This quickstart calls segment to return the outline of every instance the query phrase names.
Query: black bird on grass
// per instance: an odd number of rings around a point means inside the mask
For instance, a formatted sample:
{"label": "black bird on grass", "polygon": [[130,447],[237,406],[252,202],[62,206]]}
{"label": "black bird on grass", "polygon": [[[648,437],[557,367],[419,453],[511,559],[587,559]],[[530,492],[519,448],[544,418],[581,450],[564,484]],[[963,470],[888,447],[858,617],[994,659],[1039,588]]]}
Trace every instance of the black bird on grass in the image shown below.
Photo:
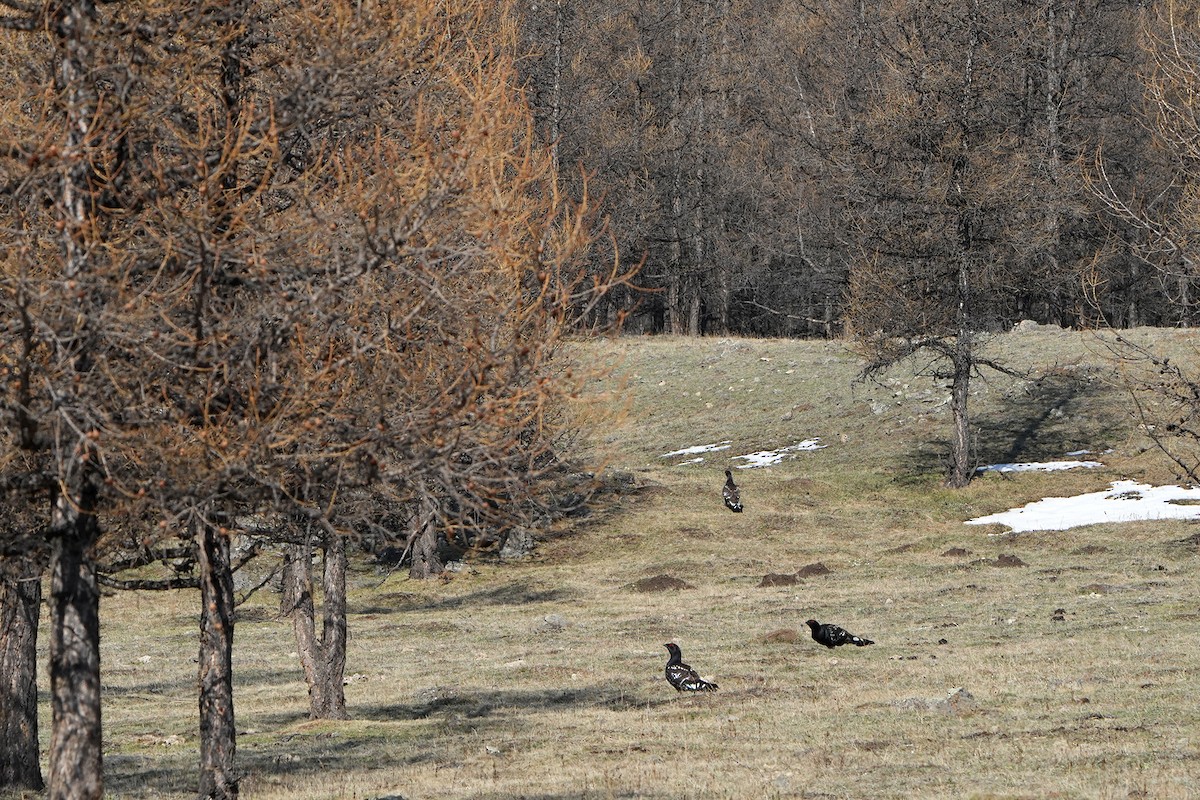
{"label": "black bird on grass", "polygon": [[681,661],[681,651],[678,645],[674,643],[668,643],[664,645],[670,651],[670,657],[665,669],[665,676],[668,682],[679,691],[714,691],[718,688],[718,684],[702,680],[694,669]]}
{"label": "black bird on grass", "polygon": [[725,473],[727,479],[722,490],[725,505],[732,511],[739,514],[743,509],[740,499],[739,490],[732,477],[731,471],[727,469]]}
{"label": "black bird on grass", "polygon": [[853,644],[859,647],[875,644],[872,640],[866,639],[855,635],[836,625],[830,624],[820,624],[816,620],[810,619],[805,622],[811,628],[813,640],[831,649],[846,644]]}

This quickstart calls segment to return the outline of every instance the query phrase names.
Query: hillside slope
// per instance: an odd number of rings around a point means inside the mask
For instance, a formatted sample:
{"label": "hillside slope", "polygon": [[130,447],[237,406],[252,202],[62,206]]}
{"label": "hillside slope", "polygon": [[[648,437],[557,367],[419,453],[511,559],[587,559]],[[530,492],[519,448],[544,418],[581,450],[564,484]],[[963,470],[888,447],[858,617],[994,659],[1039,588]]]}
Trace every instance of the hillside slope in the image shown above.
{"label": "hillside slope", "polygon": [[[963,491],[941,488],[941,460],[950,423],[941,390],[909,370],[878,384],[854,384],[858,363],[839,343],[761,340],[624,339],[579,345],[579,358],[615,369],[595,390],[624,415],[607,421],[595,447],[610,469],[631,473],[638,490],[541,543],[533,559],[502,565],[479,559],[444,582],[417,583],[360,565],[352,598],[349,723],[310,722],[286,623],[275,618],[274,597],[260,594],[243,608],[237,636],[239,747],[248,798],[353,797],[456,798],[1081,797],[1188,797],[1200,783],[1198,684],[1200,617],[1196,526],[1187,522],[1142,522],[1005,536],[1002,526],[968,527],[963,521],[1050,495],[1094,491],[1119,478],[1165,481],[1171,473],[1140,437],[1107,349],[1091,334],[1041,330],[1002,336],[993,345],[1013,366],[1037,370],[1036,383],[1001,377],[977,382],[973,402],[981,463],[1059,459],[1089,449],[1104,467],[1048,473],[985,474]],[[120,797],[189,796],[195,749],[194,597],[126,594],[106,599],[103,611],[108,781]],[[721,689],[701,695],[678,694],[663,680],[667,641],[681,644],[684,659]],[[877,644],[828,651],[807,638],[806,618],[838,623]],[[772,466],[747,470],[739,456],[815,441]],[[729,466],[741,488],[744,514],[726,511],[719,491]],[[1186,352],[1190,335],[1147,331],[1134,334]],[[727,449],[664,458],[663,453],[724,442]]]}

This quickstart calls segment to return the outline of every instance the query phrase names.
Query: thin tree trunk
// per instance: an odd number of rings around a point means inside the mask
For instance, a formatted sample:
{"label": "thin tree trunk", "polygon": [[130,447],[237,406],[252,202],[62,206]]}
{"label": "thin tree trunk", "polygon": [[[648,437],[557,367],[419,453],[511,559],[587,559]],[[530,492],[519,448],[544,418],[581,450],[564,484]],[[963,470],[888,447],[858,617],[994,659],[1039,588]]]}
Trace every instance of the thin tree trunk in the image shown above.
{"label": "thin tree trunk", "polygon": [[974,473],[974,465],[971,450],[968,404],[970,379],[971,375],[970,334],[955,342],[956,353],[954,359],[950,404],[953,420],[953,437],[946,485],[950,488],[962,488],[970,482]]}
{"label": "thin tree trunk", "polygon": [[0,699],[0,793],[11,791],[39,791],[44,788],[39,759],[37,691],[36,672],[36,649],[41,597],[41,576],[44,565],[32,556],[19,556],[0,561],[0,693],[4,693]]}
{"label": "thin tree trunk", "polygon": [[[1064,205],[1061,194],[1062,154],[1063,147],[1060,129],[1060,108],[1062,100],[1062,48],[1066,46],[1059,38],[1057,9],[1055,2],[1046,5],[1046,24],[1047,30],[1045,48],[1046,70],[1044,106],[1046,121],[1046,154],[1045,169],[1050,186],[1045,198],[1046,257],[1045,274],[1056,280],[1061,273],[1059,259],[1062,235],[1060,210]],[[1048,316],[1046,322],[1063,325],[1063,317],[1060,304],[1053,317]]]}
{"label": "thin tree trunk", "polygon": [[346,556],[344,539],[333,532],[327,532],[322,586],[324,607],[321,637],[317,637],[312,572],[313,551],[307,524],[301,543],[289,546],[283,575],[284,591],[282,601],[282,612],[291,617],[299,656],[309,692],[311,719],[347,719],[344,691],[344,678],[346,635]]}
{"label": "thin tree trunk", "polygon": [[[95,513],[97,490],[87,474],[76,479],[81,486],[74,496],[59,493],[54,499],[51,522],[52,546],[50,603],[51,607],[50,672],[52,718],[48,790],[49,800],[89,800],[103,796],[101,740],[99,593],[92,550],[99,535]],[[77,467],[79,472],[88,472],[86,463]]]}
{"label": "thin tree trunk", "polygon": [[319,692],[312,695],[312,710],[318,718],[334,719],[348,719],[344,690],[347,636],[347,606],[346,587],[347,559],[345,537],[329,532],[325,539],[323,581],[323,614],[321,654],[324,662],[325,682]]}
{"label": "thin tree trunk", "polygon": [[[239,778],[236,766],[236,731],[232,676],[232,659],[235,623],[234,587],[230,535],[215,525],[211,519],[203,519],[193,532],[200,566],[201,602],[198,681],[199,687],[200,761],[199,798],[211,800],[236,800],[239,793]],[[227,4],[225,24],[233,34],[224,47],[221,56],[221,99],[227,114],[225,137],[234,156],[221,177],[222,190],[215,203],[216,216],[212,231],[217,241],[229,238],[232,224],[232,207],[238,188],[238,161],[233,143],[238,135],[243,103],[246,38],[243,18],[250,4],[248,0]],[[203,237],[199,248],[203,266],[201,279],[197,281],[196,340],[203,341],[204,300],[212,277],[221,270],[220,256],[207,245],[207,237]]]}
{"label": "thin tree trunk", "polygon": [[[975,361],[972,325],[972,283],[971,260],[975,244],[971,209],[956,201],[958,208],[958,231],[956,328],[950,356],[952,369],[951,406],[954,431],[946,486],[958,489],[967,485],[973,477],[974,467],[971,450],[968,404],[970,380]],[[977,0],[972,1],[970,38],[966,55],[961,104],[961,153],[951,173],[952,187],[956,190],[967,179],[970,154],[968,122],[970,109],[974,102],[974,58],[979,42],[978,22],[979,8]]]}
{"label": "thin tree trunk", "polygon": [[701,332],[701,320],[702,302],[700,280],[699,275],[693,275],[688,281],[689,293],[687,332],[689,336],[699,336]]}
{"label": "thin tree trunk", "polygon": [[683,177],[682,150],[686,138],[682,132],[683,96],[682,9],[681,0],[676,0],[673,4],[672,33],[674,68],[670,101],[670,115],[669,130],[673,139],[670,160],[670,216],[668,270],[667,312],[669,332],[677,335],[687,333],[684,308],[685,294],[684,280],[683,215],[682,181]]}
{"label": "thin tree trunk", "polygon": [[199,797],[214,800],[232,800],[238,797],[239,781],[235,766],[236,740],[232,679],[232,659],[234,628],[234,591],[229,537],[205,520],[196,532],[201,592],[199,671],[200,765]]}
{"label": "thin tree trunk", "polygon": [[563,47],[564,43],[563,0],[555,0],[554,14],[553,55],[550,120],[550,145],[551,165],[554,175],[559,173],[559,149],[561,133],[562,105]]}
{"label": "thin tree trunk", "polygon": [[[696,65],[692,80],[699,82],[702,88],[693,104],[695,117],[692,126],[694,136],[702,145],[691,145],[695,150],[695,181],[692,195],[691,266],[688,284],[690,290],[687,331],[690,336],[701,335],[703,292],[702,278],[708,267],[707,263],[713,248],[708,240],[712,227],[712,220],[709,214],[708,183],[712,182],[708,160],[714,149],[709,143],[721,133],[714,129],[711,110],[706,99],[709,88],[714,81],[712,70],[711,25],[722,25],[722,20],[709,17],[703,19],[693,48]],[[727,269],[723,263],[718,269]]]}
{"label": "thin tree trunk", "polygon": [[[666,328],[669,333],[678,335],[685,332],[683,323],[681,277],[677,271],[681,266],[676,253],[678,246],[672,243],[671,248],[672,254],[670,265],[671,272],[667,277],[666,310],[667,323]],[[678,232],[678,226],[673,226],[673,236]]]}
{"label": "thin tree trunk", "polygon": [[438,552],[438,535],[434,510],[430,498],[423,497],[416,515],[410,524],[409,545],[411,554],[410,577],[416,579],[426,579],[442,573],[445,567]]}

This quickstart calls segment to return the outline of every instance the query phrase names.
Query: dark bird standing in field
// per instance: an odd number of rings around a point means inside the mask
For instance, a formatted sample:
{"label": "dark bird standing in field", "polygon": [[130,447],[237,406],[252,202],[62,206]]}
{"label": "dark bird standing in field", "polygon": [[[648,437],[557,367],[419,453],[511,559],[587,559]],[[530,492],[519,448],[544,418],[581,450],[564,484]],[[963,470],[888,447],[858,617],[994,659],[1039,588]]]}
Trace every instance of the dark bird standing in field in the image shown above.
{"label": "dark bird standing in field", "polygon": [[811,628],[813,640],[831,649],[846,644],[853,644],[859,647],[875,644],[872,640],[866,639],[855,635],[836,625],[830,624],[821,624],[811,618],[805,622]]}
{"label": "dark bird standing in field", "polygon": [[668,682],[679,691],[715,691],[719,686],[715,683],[705,681],[688,665],[681,661],[681,651],[678,645],[673,643],[663,645],[670,651],[670,657],[665,669],[665,676]]}
{"label": "dark bird standing in field", "polygon": [[727,469],[725,473],[727,479],[723,487],[722,491],[725,504],[731,511],[738,513],[742,512],[743,508],[740,499],[739,490],[732,477],[731,471]]}

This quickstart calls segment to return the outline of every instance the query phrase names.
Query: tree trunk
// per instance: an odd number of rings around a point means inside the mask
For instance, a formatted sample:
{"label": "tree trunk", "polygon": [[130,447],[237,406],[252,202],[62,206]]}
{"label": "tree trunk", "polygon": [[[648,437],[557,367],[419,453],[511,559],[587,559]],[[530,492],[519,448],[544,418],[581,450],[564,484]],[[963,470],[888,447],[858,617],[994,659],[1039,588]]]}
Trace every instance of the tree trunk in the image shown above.
{"label": "tree trunk", "polygon": [[[946,485],[951,488],[962,488],[972,480],[974,469],[971,450],[968,405],[970,379],[975,362],[972,322],[972,278],[971,261],[975,249],[973,211],[956,198],[958,247],[956,278],[957,286],[956,328],[949,357],[952,371],[951,408],[953,419],[953,437]],[[974,72],[974,59],[980,38],[978,28],[979,8],[977,1],[972,3],[970,38],[966,53],[960,114],[961,154],[955,161],[951,173],[953,197],[961,197],[960,187],[968,178],[970,160],[969,127],[970,110],[975,103]]]}
{"label": "tree trunk", "polygon": [[701,332],[701,316],[702,304],[701,289],[698,275],[693,275],[688,282],[689,294],[687,325],[687,335],[692,336],[699,336]]}
{"label": "tree trunk", "polygon": [[308,686],[310,702],[310,717],[314,719],[348,719],[344,694],[344,675],[347,633],[346,610],[346,555],[344,538],[331,531],[326,534],[323,576],[323,619],[321,637],[316,633],[312,570],[313,552],[307,525],[301,543],[288,546],[283,577],[282,612],[292,618],[298,653]]}
{"label": "tree trunk", "polygon": [[324,663],[324,684],[311,695],[311,712],[315,717],[333,719],[348,719],[344,690],[347,635],[347,608],[346,585],[347,561],[345,537],[329,532],[325,540],[322,589],[323,593],[323,614],[321,655]]}
{"label": "tree trunk", "polygon": [[11,791],[39,791],[44,788],[39,759],[36,668],[36,645],[40,609],[42,564],[29,555],[0,560],[0,694],[0,793]]}
{"label": "tree trunk", "polygon": [[559,147],[561,138],[563,58],[564,41],[563,0],[555,0],[554,14],[553,57],[549,140],[550,144],[551,167],[554,175],[559,173]]}
{"label": "tree trunk", "polygon": [[410,577],[416,579],[425,579],[444,572],[444,565],[438,552],[438,535],[435,515],[431,500],[423,497],[417,514],[410,523],[409,544],[411,554]]}
{"label": "tree trunk", "polygon": [[[970,482],[974,473],[974,465],[971,450],[968,406],[969,388],[971,373],[970,343],[960,339],[955,345],[955,357],[953,361],[953,373],[950,404],[953,420],[953,437],[950,456],[950,464],[945,485],[950,488],[962,488]],[[960,357],[960,353],[965,353],[965,357]]]}
{"label": "tree trunk", "polygon": [[685,145],[686,137],[682,132],[683,96],[682,33],[682,9],[681,0],[673,2],[672,36],[675,73],[672,77],[668,130],[672,139],[670,158],[670,190],[669,194],[670,216],[668,240],[669,249],[667,269],[667,315],[669,332],[678,335],[687,333],[685,310],[684,248],[682,183],[683,179],[682,150]]}
{"label": "tree trunk", "polygon": [[[51,607],[50,674],[52,714],[48,797],[52,800],[86,800],[103,797],[101,741],[99,594],[92,549],[99,535],[95,511],[98,490],[87,475],[77,479],[81,487],[74,497],[59,493],[54,499],[51,524],[52,546],[50,603]],[[77,471],[87,472],[86,464],[81,464]]]}
{"label": "tree trunk", "polygon": [[231,800],[238,797],[239,781],[235,767],[236,737],[232,680],[232,656],[234,629],[234,592],[229,537],[207,521],[200,524],[196,533],[201,592],[199,671],[200,765],[199,797],[214,800]]}

